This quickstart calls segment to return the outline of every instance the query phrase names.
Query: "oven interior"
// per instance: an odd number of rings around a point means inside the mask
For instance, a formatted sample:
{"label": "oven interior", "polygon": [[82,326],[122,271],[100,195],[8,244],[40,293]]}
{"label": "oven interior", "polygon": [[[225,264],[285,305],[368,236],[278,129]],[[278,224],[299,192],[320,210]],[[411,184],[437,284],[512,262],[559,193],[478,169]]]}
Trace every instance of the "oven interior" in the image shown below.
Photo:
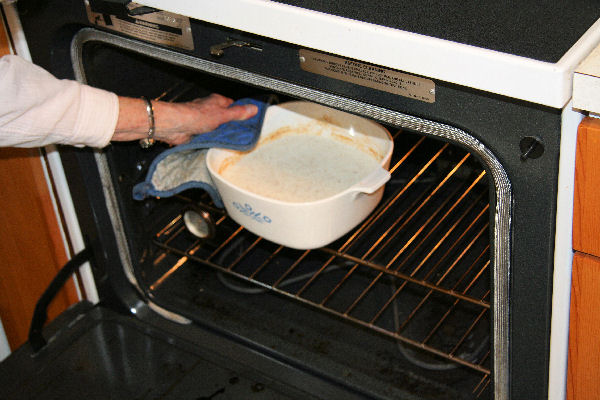
{"label": "oven interior", "polygon": [[[262,347],[321,375],[330,376],[377,398],[489,398],[493,385],[490,378],[492,359],[491,318],[491,244],[493,228],[493,189],[486,170],[474,155],[455,144],[390,126],[396,144],[391,164],[392,179],[387,183],[384,196],[375,211],[352,232],[324,248],[308,251],[285,248],[257,237],[236,224],[200,190],[191,190],[174,197],[136,201],[132,197],[133,186],[143,180],[151,162],[166,146],[142,150],[134,143],[114,143],[105,150],[125,232],[135,278],[144,297],[156,305],[199,324],[240,338],[249,345]],[[167,101],[186,101],[215,92],[234,98],[253,97],[272,103],[290,101],[289,96],[167,63],[107,44],[90,42],[83,49],[83,66],[87,83],[127,96],[146,96]],[[213,234],[194,234],[185,226],[189,216],[201,219]]]}

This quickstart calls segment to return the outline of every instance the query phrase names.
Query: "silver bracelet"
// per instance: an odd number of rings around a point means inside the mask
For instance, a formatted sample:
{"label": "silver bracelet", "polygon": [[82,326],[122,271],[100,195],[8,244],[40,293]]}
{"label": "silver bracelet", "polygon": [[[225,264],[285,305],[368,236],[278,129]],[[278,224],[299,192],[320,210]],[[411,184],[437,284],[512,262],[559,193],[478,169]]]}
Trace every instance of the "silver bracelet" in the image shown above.
{"label": "silver bracelet", "polygon": [[152,146],[155,142],[154,136],[155,132],[155,126],[154,111],[153,106],[151,100],[144,96],[142,98],[146,104],[146,110],[148,115],[149,125],[149,129],[146,138],[140,140],[140,146],[143,148],[148,148]]}

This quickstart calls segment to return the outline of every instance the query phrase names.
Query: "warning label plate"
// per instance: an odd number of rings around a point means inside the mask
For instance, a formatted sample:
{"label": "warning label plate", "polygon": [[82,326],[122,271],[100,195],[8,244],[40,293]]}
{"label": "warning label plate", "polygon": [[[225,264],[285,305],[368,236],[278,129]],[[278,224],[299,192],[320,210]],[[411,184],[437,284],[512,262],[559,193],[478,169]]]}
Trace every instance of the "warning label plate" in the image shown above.
{"label": "warning label plate", "polygon": [[143,6],[136,3],[130,3],[126,6],[130,12],[126,15],[122,15],[116,16],[92,11],[87,0],[86,2],[87,10],[89,21],[95,25],[131,36],[139,39],[158,44],[190,50],[194,48],[189,18],[184,16],[163,11],[151,11],[137,16],[135,10]]}
{"label": "warning label plate", "polygon": [[299,53],[300,65],[303,70],[336,79],[395,94],[430,103],[435,102],[435,83],[431,80],[389,69],[352,60],[304,49],[300,49]]}

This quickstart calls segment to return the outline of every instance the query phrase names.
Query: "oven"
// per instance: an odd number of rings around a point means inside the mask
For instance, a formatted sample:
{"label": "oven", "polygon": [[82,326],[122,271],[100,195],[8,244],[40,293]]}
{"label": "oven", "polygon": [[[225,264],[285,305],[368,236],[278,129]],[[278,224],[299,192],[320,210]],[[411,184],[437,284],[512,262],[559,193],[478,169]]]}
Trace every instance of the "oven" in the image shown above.
{"label": "oven", "polygon": [[[492,28],[475,33],[472,22],[491,23],[502,9],[441,8],[430,5],[381,6],[383,10],[364,10],[360,1],[331,5],[309,2],[227,1],[212,7],[179,2],[64,1],[46,2],[20,0],[17,4],[33,60],[60,78],[74,79],[127,96],[183,101],[217,92],[236,99],[250,97],[273,104],[301,99],[359,115],[385,125],[395,139],[390,174],[381,203],[354,230],[332,243],[314,250],[290,249],[265,240],[240,226],[202,190],[192,189],[171,197],[133,200],[132,187],[143,181],[153,160],[168,147],[141,148],[135,143],[115,143],[102,150],[63,148],[59,150],[87,248],[77,261],[90,258],[99,302],[78,304],[47,327],[42,336],[34,329],[32,346],[26,345],[3,363],[2,386],[7,398],[156,398],[199,399],[286,398],[469,399],[548,398],[554,369],[551,359],[563,357],[550,344],[566,328],[556,324],[564,278],[564,246],[561,200],[561,183],[569,182],[567,135],[579,118],[569,107],[564,72],[598,41],[597,10],[569,7],[541,14],[550,21],[561,17],[550,42],[530,43],[500,29],[515,21],[495,21]],[[435,47],[443,56],[447,40],[465,59],[448,54],[448,68],[430,64]],[[347,36],[316,37],[320,27],[347,23]],[[196,215],[214,234],[200,236],[186,225],[186,215]],[[484,65],[496,65],[494,56],[512,52],[506,65],[487,71]],[[546,30],[531,30],[532,39],[548,39]],[[297,33],[302,23],[314,22],[316,29]],[[531,59],[544,66],[538,77],[530,65]],[[379,35],[386,49],[373,45],[370,35]],[[390,23],[391,10],[404,17]],[[475,49],[489,47],[480,60]],[[534,6],[523,6],[528,17]]]}

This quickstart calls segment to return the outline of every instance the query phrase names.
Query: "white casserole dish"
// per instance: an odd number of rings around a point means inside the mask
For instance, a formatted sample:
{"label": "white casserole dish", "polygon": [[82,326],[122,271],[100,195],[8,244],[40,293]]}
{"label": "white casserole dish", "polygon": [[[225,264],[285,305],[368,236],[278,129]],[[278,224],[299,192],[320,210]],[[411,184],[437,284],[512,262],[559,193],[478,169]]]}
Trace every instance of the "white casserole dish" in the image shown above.
{"label": "white casserole dish", "polygon": [[384,187],[390,176],[388,170],[393,148],[393,141],[389,133],[383,126],[367,119],[313,103],[297,101],[269,107],[266,112],[258,144],[252,151],[274,139],[287,133],[316,135],[333,140],[340,140],[374,157],[378,166],[371,171],[365,171],[362,179],[349,187],[328,197],[312,201],[284,201],[257,194],[232,183],[222,175],[226,167],[247,153],[223,149],[211,148],[207,155],[207,164],[210,175],[222,198],[226,209],[231,218],[250,231],[273,242],[297,249],[311,249],[326,245],[339,238],[356,226],[374,209],[381,199]]}

